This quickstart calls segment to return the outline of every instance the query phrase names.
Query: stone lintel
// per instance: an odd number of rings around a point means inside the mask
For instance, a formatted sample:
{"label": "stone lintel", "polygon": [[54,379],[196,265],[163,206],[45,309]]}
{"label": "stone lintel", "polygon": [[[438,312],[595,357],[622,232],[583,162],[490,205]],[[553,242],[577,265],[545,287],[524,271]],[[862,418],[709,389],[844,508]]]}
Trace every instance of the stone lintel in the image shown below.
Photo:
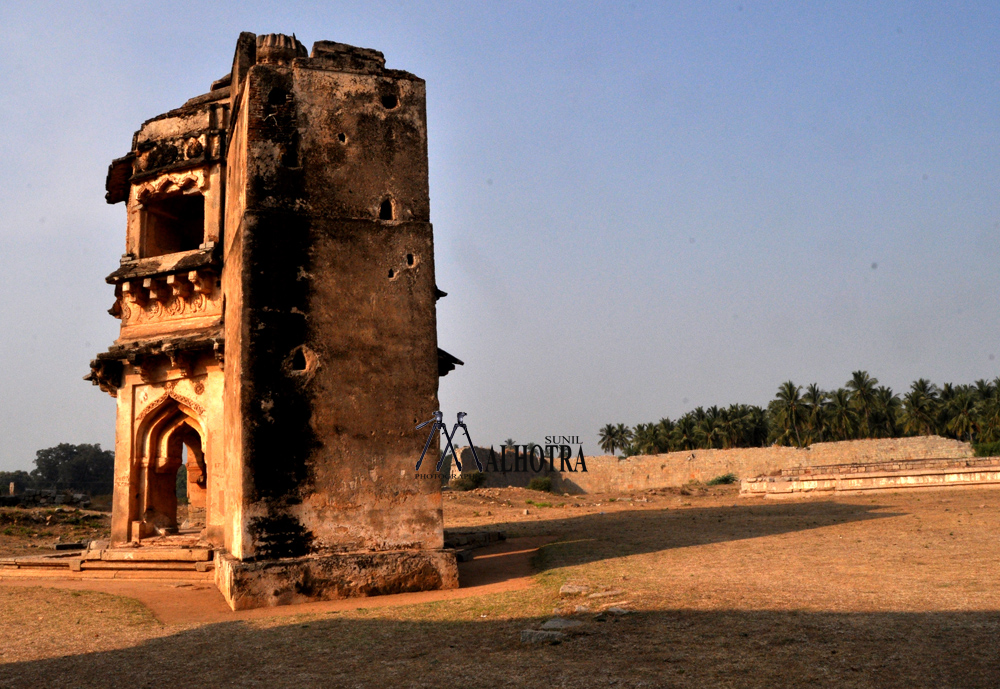
{"label": "stone lintel", "polygon": [[420,591],[458,588],[457,556],[450,550],[411,550],[403,551],[360,552],[259,561],[243,561],[218,550],[215,556],[216,584],[233,610],[294,604],[316,601]]}

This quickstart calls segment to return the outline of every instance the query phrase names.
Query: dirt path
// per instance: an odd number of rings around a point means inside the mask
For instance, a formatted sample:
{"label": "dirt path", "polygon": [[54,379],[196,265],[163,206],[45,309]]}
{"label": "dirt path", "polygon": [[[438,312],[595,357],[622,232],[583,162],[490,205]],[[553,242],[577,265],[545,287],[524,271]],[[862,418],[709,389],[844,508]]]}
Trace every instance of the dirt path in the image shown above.
{"label": "dirt path", "polygon": [[0,577],[0,585],[7,586],[45,587],[72,590],[91,590],[135,599],[147,607],[160,622],[169,625],[206,624],[220,622],[402,606],[470,597],[526,589],[532,585],[531,559],[541,545],[553,539],[547,537],[527,537],[513,539],[476,550],[472,561],[459,564],[460,589],[418,592],[362,598],[329,601],[232,612],[216,586],[210,582],[188,582],[163,579],[85,579],[46,577]]}

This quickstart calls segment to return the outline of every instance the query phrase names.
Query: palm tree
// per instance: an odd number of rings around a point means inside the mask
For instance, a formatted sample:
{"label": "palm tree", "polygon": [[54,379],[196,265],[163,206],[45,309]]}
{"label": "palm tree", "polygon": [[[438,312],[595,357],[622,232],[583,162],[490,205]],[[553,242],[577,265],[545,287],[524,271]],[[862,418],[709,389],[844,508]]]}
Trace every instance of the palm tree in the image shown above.
{"label": "palm tree", "polygon": [[511,438],[505,439],[502,444],[502,447],[510,448],[512,449],[516,447],[516,441]]}
{"label": "palm tree", "polygon": [[615,428],[615,441],[616,447],[624,451],[629,445],[632,439],[632,430],[623,423],[618,423]]}
{"label": "palm tree", "polygon": [[863,435],[871,438],[871,418],[872,408],[875,398],[875,388],[878,384],[878,380],[870,376],[866,371],[859,370],[852,373],[852,378],[846,383],[846,387],[851,391],[851,403],[862,412],[864,420]]}
{"label": "palm tree", "polygon": [[670,452],[671,447],[672,433],[675,423],[665,416],[659,420],[656,425],[655,444],[658,453]]}
{"label": "palm tree", "polygon": [[741,434],[740,447],[762,447],[766,445],[770,432],[770,421],[768,412],[764,408],[754,405],[739,405],[741,409],[741,415],[743,419],[743,425]]}
{"label": "palm tree", "polygon": [[721,441],[722,433],[720,423],[720,416],[718,407],[713,406],[704,411],[702,418],[697,422],[695,430],[695,436],[698,441],[699,447],[706,449],[711,449],[721,446]]}
{"label": "palm tree", "polygon": [[978,401],[983,402],[996,396],[997,391],[994,383],[979,379],[974,382],[975,390]]}
{"label": "palm tree", "polygon": [[804,405],[800,394],[801,388],[789,380],[782,384],[779,388],[774,402],[776,417],[779,426],[783,429],[785,437],[790,437],[790,433],[794,435],[797,446],[802,447],[802,443],[799,429],[804,411]]}
{"label": "palm tree", "polygon": [[672,446],[674,450],[685,451],[695,449],[696,445],[695,434],[696,423],[693,413],[689,412],[678,419],[672,432]]}
{"label": "palm tree", "polygon": [[948,424],[948,430],[958,439],[965,439],[970,443],[974,442],[974,436],[978,429],[978,418],[977,401],[972,389],[959,389],[949,403],[951,418]]}
{"label": "palm tree", "polygon": [[834,438],[838,440],[847,440],[854,437],[857,424],[857,415],[850,403],[850,392],[844,388],[838,388],[837,390],[829,394],[828,415],[828,424]]}
{"label": "palm tree", "polygon": [[897,420],[901,406],[900,398],[894,394],[891,388],[884,386],[879,386],[876,390],[873,416],[876,420],[874,431],[876,435],[882,435],[890,438],[899,436]]}
{"label": "palm tree", "polygon": [[938,391],[936,386],[926,379],[921,378],[911,384],[911,390],[904,395],[901,418],[906,432],[921,435],[932,435],[936,429],[936,419],[938,415]]}
{"label": "palm tree", "polygon": [[996,442],[1000,437],[1000,397],[994,396],[982,403],[979,414],[979,442]]}
{"label": "palm tree", "polygon": [[643,424],[637,424],[633,432],[633,441],[631,449],[635,454],[648,455],[653,455],[657,453],[657,428],[656,424],[648,423]]}
{"label": "palm tree", "polygon": [[600,429],[599,434],[599,445],[604,452],[613,455],[618,446],[615,426],[609,423]]}
{"label": "palm tree", "polygon": [[813,383],[808,386],[803,397],[803,401],[806,407],[806,416],[807,426],[812,436],[814,433],[819,442],[823,442],[826,429],[826,409],[827,393],[821,390],[817,384]]}

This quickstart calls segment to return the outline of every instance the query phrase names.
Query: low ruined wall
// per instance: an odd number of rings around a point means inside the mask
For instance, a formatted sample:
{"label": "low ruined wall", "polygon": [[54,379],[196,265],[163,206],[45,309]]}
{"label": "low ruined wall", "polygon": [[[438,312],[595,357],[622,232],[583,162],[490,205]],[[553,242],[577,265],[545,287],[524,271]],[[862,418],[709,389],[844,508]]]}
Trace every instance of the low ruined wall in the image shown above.
{"label": "low ruined wall", "polygon": [[[832,465],[885,463],[915,460],[941,460],[969,458],[974,455],[971,444],[935,436],[920,436],[905,438],[846,441],[814,444],[806,448],[776,446],[725,450],[699,450],[635,456],[620,460],[613,456],[589,456],[585,458],[587,471],[565,472],[543,470],[539,472],[486,472],[486,487],[524,487],[534,476],[550,476],[553,481],[553,488],[559,492],[580,493],[620,492],[682,486],[691,481],[706,482],[718,476],[731,473],[742,479],[765,475],[795,474],[799,468]],[[475,464],[468,446],[458,448],[464,472],[475,471]],[[442,473],[452,479],[458,473],[447,461]],[[489,448],[476,448],[481,460],[486,466],[489,454]]]}
{"label": "low ruined wall", "polygon": [[788,497],[805,493],[854,493],[919,489],[990,486],[1000,488],[1000,457],[985,458],[889,462],[878,464],[860,465],[861,472],[807,473],[791,476],[746,478],[741,481],[741,495],[774,498]]}
{"label": "low ruined wall", "polygon": [[[562,492],[579,493],[616,492],[680,486],[690,481],[705,481],[730,472],[742,479],[808,466],[934,459],[958,459],[974,456],[970,444],[935,436],[920,437],[817,443],[807,448],[778,447],[742,448],[727,450],[699,450],[632,457],[621,460],[613,456],[586,457],[587,472],[530,472],[502,474],[487,472],[487,486],[524,486],[534,476],[551,476],[556,490]],[[465,462],[465,452],[460,449],[460,456]]]}
{"label": "low ruined wall", "polygon": [[[543,469],[538,472],[531,471],[521,472],[505,472],[488,470],[484,472],[486,477],[483,487],[526,487],[532,478],[539,477],[552,476],[554,484],[557,480],[559,471],[549,472],[547,460]],[[457,449],[463,472],[452,466],[450,456],[446,459],[441,472],[446,477],[445,482],[457,477],[460,473],[476,472],[477,467],[470,447],[459,447]],[[490,457],[490,448],[476,447],[476,453],[486,470]],[[502,464],[501,450],[495,449],[497,467]],[[506,461],[508,466],[513,466],[513,460],[508,452]],[[555,461],[557,467],[559,463],[558,456]]]}

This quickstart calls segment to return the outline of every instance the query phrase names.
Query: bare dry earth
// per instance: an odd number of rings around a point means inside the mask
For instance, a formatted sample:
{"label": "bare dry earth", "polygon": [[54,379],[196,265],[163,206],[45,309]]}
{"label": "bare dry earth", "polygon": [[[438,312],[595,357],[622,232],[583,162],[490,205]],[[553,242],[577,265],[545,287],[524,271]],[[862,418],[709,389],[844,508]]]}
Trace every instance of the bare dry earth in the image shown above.
{"label": "bare dry earth", "polygon": [[[0,585],[0,686],[177,686],[194,682],[233,686],[469,686],[974,687],[1000,687],[1000,548],[997,543],[1000,490],[976,489],[768,502],[739,499],[732,487],[682,494],[673,493],[571,497],[550,496],[516,488],[445,495],[447,528],[497,526],[513,537],[547,535],[554,539],[536,557],[535,587],[415,605],[261,617],[208,624],[163,624],[132,600],[96,592]],[[556,611],[582,622],[560,645],[522,645],[520,631],[538,627]],[[588,593],[570,597],[558,594],[564,582],[589,586]],[[601,611],[611,605],[632,611],[621,616]]]}

